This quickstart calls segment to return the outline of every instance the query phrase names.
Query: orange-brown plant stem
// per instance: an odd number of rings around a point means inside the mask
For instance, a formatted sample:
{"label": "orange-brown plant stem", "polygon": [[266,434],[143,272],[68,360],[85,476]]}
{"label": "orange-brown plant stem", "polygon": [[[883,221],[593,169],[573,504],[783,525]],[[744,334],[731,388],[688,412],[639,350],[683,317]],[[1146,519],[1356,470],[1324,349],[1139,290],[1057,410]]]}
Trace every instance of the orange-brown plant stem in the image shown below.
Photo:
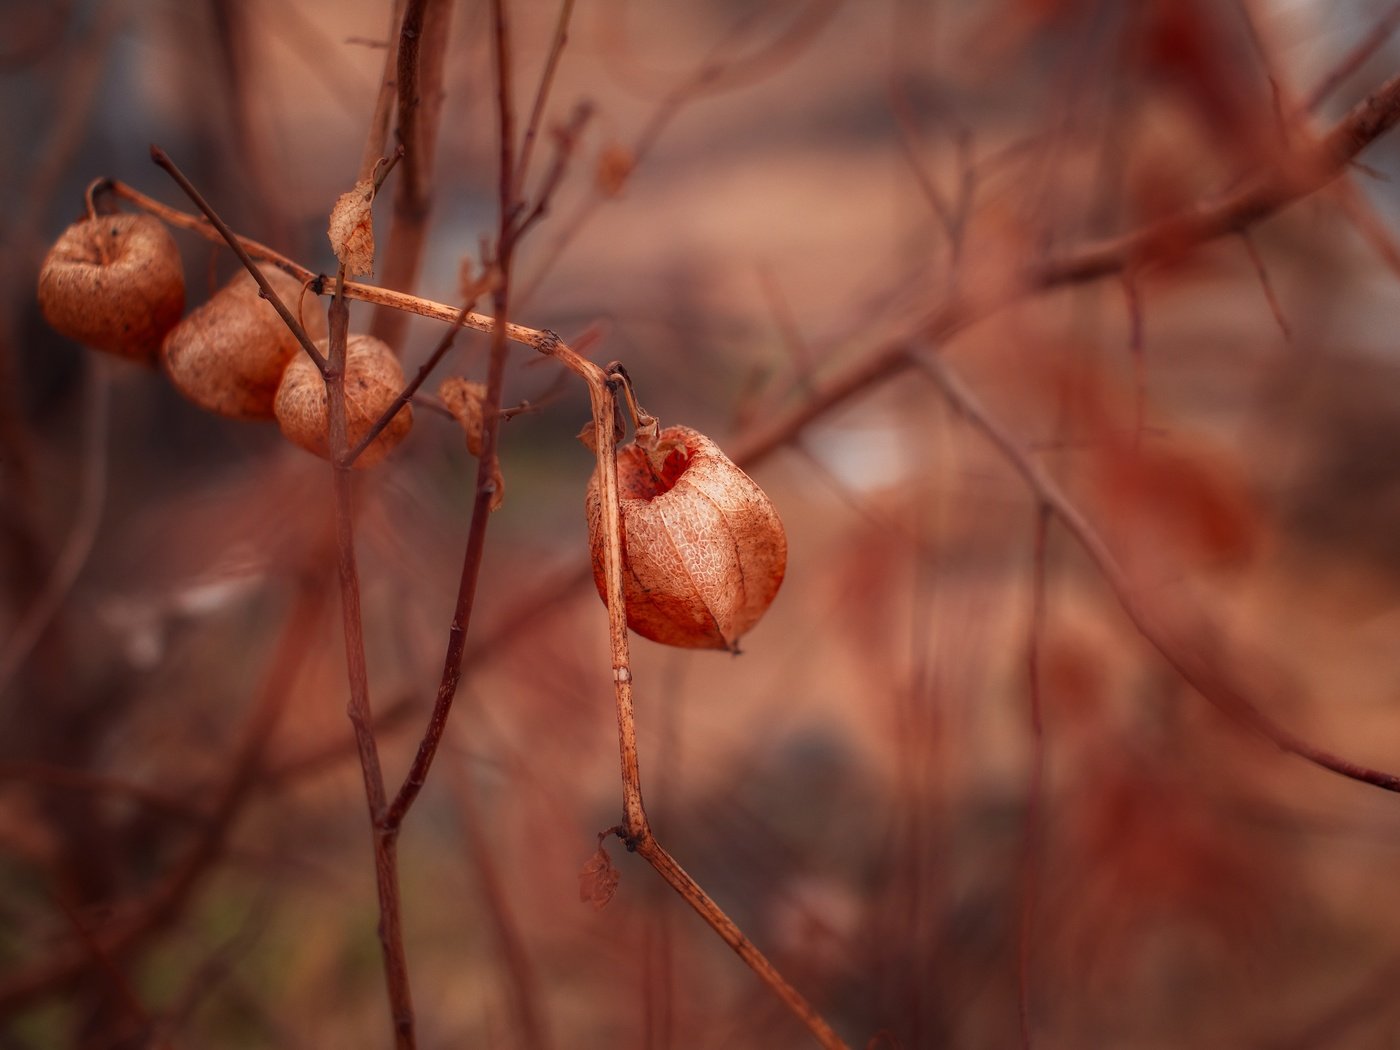
{"label": "orange-brown plant stem", "polygon": [[[744,9],[730,30],[710,47],[690,76],[664,94],[626,154],[625,179],[647,155],[673,120],[690,101],[756,82],[793,58],[825,27],[840,7],[840,0],[812,0],[777,37],[756,51],[746,52],[742,49],[742,36],[753,24],[755,9]],[[519,295],[522,302],[531,300],[557,259],[563,255],[600,206],[617,192],[599,181],[563,222],[547,250],[542,254],[545,262],[525,283]],[[622,33],[610,33],[606,42],[615,46]]]}
{"label": "orange-brown plant stem", "polygon": [[450,349],[461,326],[462,319],[474,303],[469,303],[462,307],[457,320],[442,336],[437,346],[420,367],[418,371],[375,422],[363,435],[347,455],[348,462],[353,464],[363,452],[413,397],[437,365]]}
{"label": "orange-brown plant stem", "polygon": [[461,677],[464,651],[483,559],[487,525],[496,491],[495,468],[498,452],[499,426],[499,407],[503,385],[506,342],[503,334],[492,346],[483,414],[482,447],[478,463],[472,512],[442,672],[429,721],[408,772],[384,816],[383,825],[388,833],[396,834],[404,818],[423,787],[445,731]]}
{"label": "orange-brown plant stem", "polygon": [[793,987],[732,920],[660,844],[650,827],[643,803],[623,581],[621,528],[616,452],[617,389],[622,380],[576,354],[555,337],[538,348],[578,374],[588,386],[593,416],[593,439],[600,481],[605,581],[623,796],[624,824],[616,830],[629,849],[639,854],[705,921],[728,944],[825,1048],[843,1048],[847,1046],[825,1020]]}
{"label": "orange-brown plant stem", "polygon": [[[1030,267],[1006,284],[946,297],[914,330],[884,344],[822,383],[804,403],[774,418],[740,443],[732,456],[742,466],[751,466],[782,447],[811,422],[879,382],[911,368],[909,350],[916,342],[941,344],[978,321],[1033,294],[1134,270],[1135,276],[1156,262],[1177,258],[1198,245],[1256,224],[1340,176],[1361,150],[1400,121],[1400,76],[1393,77],[1359,103],[1311,149],[1301,153],[1293,173],[1262,172],[1235,191],[1122,235],[1100,240]],[[329,294],[342,286],[346,297],[383,305],[451,323],[457,317],[457,308],[388,289],[322,277],[318,291]],[[122,183],[106,179],[103,187],[171,224],[216,240],[223,236],[202,219],[173,209]],[[245,238],[234,238],[247,255],[274,263],[305,282],[315,281],[318,275],[271,249]],[[539,348],[541,331],[509,323],[504,327],[508,338]],[[477,331],[491,332],[494,319],[469,312],[462,324]]]}
{"label": "orange-brown plant stem", "polygon": [[329,446],[332,453],[337,556],[349,692],[347,711],[352,724],[361,766],[372,832],[380,920],[379,929],[395,1043],[398,1050],[412,1050],[416,1045],[412,1004],[403,938],[395,834],[384,827],[387,799],[374,731],[369,694],[353,521],[353,469],[348,459],[348,426],[344,384],[348,327],[348,306],[343,295],[333,296],[328,312],[328,364],[325,372]]}
{"label": "orange-brown plant stem", "polygon": [[[338,575],[340,579],[349,694],[348,714],[352,724],[364,781],[371,822],[380,917],[379,930],[396,1048],[411,1050],[415,1045],[413,1013],[404,946],[398,880],[396,831],[383,825],[388,803],[374,733],[365,656],[358,573],[354,545],[352,461],[350,455],[344,385],[349,309],[344,294],[334,293],[328,310],[328,355],[323,357],[309,339],[302,325],[266,282],[241,240],[231,231],[193,185],[163,151],[153,145],[152,159],[171,175],[207,217],[209,223],[232,248],[321,371],[327,390],[328,439],[332,457]],[[336,278],[336,289],[345,287],[343,264]]]}
{"label": "orange-brown plant stem", "polygon": [[[188,178],[159,146],[152,145],[150,151],[153,162],[165,170],[207,217],[207,222],[229,246],[259,286],[262,294],[274,307],[324,376],[327,366],[326,360],[311,340],[295,315],[276,293],[253,260],[242,239],[237,236],[218,215]],[[89,198],[101,187],[96,185],[89,188]]]}
{"label": "orange-brown plant stem", "polygon": [[1314,112],[1340,84],[1369,60],[1395,31],[1400,28],[1400,3],[1392,3],[1390,9],[1333,69],[1323,79],[1307,97],[1303,105],[1304,111]]}
{"label": "orange-brown plant stem", "polygon": [[[429,722],[408,773],[385,816],[384,827],[395,834],[422,788],[444,735],[460,679],[464,650],[482,564],[488,520],[496,491],[499,432],[499,416],[508,346],[506,328],[492,320],[489,330],[492,336],[483,413],[482,439],[471,518],[441,678]],[[513,251],[514,204],[511,196],[514,128],[509,98],[508,29],[501,4],[492,4],[494,51],[497,69],[500,166],[498,177],[500,208],[495,265],[500,277],[492,295],[498,318],[507,317],[509,305],[509,277]],[[475,314],[459,310],[455,319],[459,325]]]}

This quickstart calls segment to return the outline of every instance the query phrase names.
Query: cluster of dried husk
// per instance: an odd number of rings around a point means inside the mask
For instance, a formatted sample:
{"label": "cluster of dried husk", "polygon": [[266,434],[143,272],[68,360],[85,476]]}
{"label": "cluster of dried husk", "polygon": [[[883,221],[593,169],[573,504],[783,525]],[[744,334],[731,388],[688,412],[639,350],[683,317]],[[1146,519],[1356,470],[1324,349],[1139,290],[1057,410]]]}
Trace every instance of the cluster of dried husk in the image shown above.
{"label": "cluster of dried husk", "polygon": [[[258,284],[246,270],[240,270],[222,289],[173,328],[163,341],[161,359],[167,374],[178,390],[205,410],[236,418],[265,419],[274,415],[274,399],[287,364],[302,352],[298,340],[271,304],[261,296]],[[303,290],[300,281],[270,266],[263,275],[282,301],[294,311],[312,339],[325,336],[326,322],[321,310],[298,310]]]}
{"label": "cluster of dried husk", "polygon": [[[329,459],[327,381],[250,276],[242,272],[183,320],[184,280],[178,249],[162,222],[143,215],[92,216],[68,228],[47,256],[40,274],[39,299],[46,317],[57,330],[92,347],[149,363],[158,357],[176,389],[206,410],[236,418],[275,419],[289,441]],[[693,429],[677,426],[662,431],[655,442],[627,445],[617,455],[628,624],[643,637],[679,647],[737,650],[739,638],[757,622],[774,599],[785,573],[787,549],[783,526],[769,498],[712,441]],[[366,334],[347,339],[344,384],[349,449],[354,449],[395,402],[404,386],[403,370],[389,345]],[[328,352],[324,320],[317,311],[301,311],[303,288],[295,278],[269,267],[264,275],[280,299],[298,314],[324,356]],[[410,405],[404,404],[353,462],[368,468],[383,459],[406,435],[414,422]],[[601,497],[596,471],[586,494],[595,581],[604,595]],[[454,410],[479,449],[482,423],[454,403]]]}
{"label": "cluster of dried husk", "polygon": [[[300,446],[328,458],[326,391],[320,371],[302,351],[298,341],[248,272],[241,272],[183,320],[185,285],[178,247],[162,222],[146,215],[122,214],[86,218],[67,228],[45,258],[39,276],[39,301],[45,317],[57,331],[93,348],[150,364],[158,359],[175,387],[201,408],[233,418],[264,419],[275,416],[285,436]],[[348,339],[345,381],[350,447],[354,447],[397,397],[405,382],[400,365],[388,345],[363,334]],[[274,267],[266,267],[263,275],[279,298],[298,314],[309,336],[326,350],[324,317],[316,310],[299,310],[304,291],[299,281]],[[406,404],[354,462],[364,468],[381,460],[412,427],[412,411]]]}

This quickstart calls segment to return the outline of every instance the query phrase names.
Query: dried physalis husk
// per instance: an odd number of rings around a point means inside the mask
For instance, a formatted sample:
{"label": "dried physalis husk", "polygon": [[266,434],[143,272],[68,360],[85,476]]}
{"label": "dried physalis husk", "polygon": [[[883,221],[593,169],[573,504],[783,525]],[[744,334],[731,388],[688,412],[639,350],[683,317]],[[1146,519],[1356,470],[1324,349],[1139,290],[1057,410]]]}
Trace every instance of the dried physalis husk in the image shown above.
{"label": "dried physalis husk", "polygon": [[39,272],[38,299],[45,318],[55,330],[90,347],[148,363],[152,361],[165,334],[179,321],[184,309],[184,276],[178,248],[165,225],[153,217],[135,213],[90,217],[68,227],[47,254]]}
{"label": "dried physalis husk", "polygon": [[[674,426],[661,430],[655,450],[649,451],[634,443],[617,450],[623,558],[623,581],[629,627],[647,639],[687,648],[737,649],[738,639],[758,621],[777,594],[785,572],[787,547],[783,526],[768,496],[707,437],[688,427]],[[596,469],[586,499],[595,583],[605,597],[603,511],[599,481]]]}
{"label": "dried physalis husk", "polygon": [[[388,345],[370,335],[349,335],[346,347],[346,370],[344,380],[349,448],[353,448],[395,400],[405,385],[401,366]],[[329,459],[327,398],[324,379],[313,361],[306,355],[296,356],[287,364],[273,406],[281,430],[288,439],[323,458]],[[406,403],[356,460],[353,466],[364,469],[380,461],[406,436],[412,425],[412,407]],[[327,339],[317,341],[322,354],[328,353]]]}
{"label": "dried physalis husk", "polygon": [[[162,343],[162,363],[173,384],[185,396],[207,410],[231,417],[253,419],[272,418],[275,398],[286,364],[302,351],[298,340],[270,302],[261,297],[259,285],[246,270],[241,270],[222,289],[173,328]],[[262,274],[284,304],[296,315],[303,297],[302,282],[280,270],[267,266]],[[324,336],[327,327],[323,313],[316,307],[300,310],[300,319],[312,340]]]}

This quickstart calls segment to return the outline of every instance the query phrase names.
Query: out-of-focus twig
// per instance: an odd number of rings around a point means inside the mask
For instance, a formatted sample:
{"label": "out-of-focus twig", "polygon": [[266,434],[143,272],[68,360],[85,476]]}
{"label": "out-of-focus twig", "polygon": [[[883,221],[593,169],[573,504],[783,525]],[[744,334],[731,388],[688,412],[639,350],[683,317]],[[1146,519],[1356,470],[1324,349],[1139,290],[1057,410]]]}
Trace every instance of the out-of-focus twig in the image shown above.
{"label": "out-of-focus twig", "polygon": [[1188,685],[1219,710],[1270,741],[1280,749],[1342,776],[1389,791],[1400,792],[1400,776],[1357,764],[1318,747],[1273,723],[1252,698],[1256,690],[1241,678],[1234,662],[1212,661],[1207,654],[1226,634],[1219,626],[1209,621],[1204,611],[1196,611],[1191,627],[1169,616],[1160,605],[1151,606],[1141,600],[1133,581],[1092,523],[1042,467],[1027,454],[1007,427],[990,412],[937,353],[925,353],[912,357],[912,362],[936,384],[950,403],[996,447],[1054,517],[1065,527],[1103,576],[1134,627]]}
{"label": "out-of-focus twig", "polygon": [[1400,26],[1400,3],[1395,3],[1389,10],[1338,64],[1332,69],[1306,98],[1303,109],[1308,112],[1315,112],[1337,87],[1371,58]]}
{"label": "out-of-focus twig", "polygon": [[[691,75],[665,93],[625,153],[625,177],[645,159],[672,121],[694,100],[745,85],[770,74],[774,68],[793,58],[824,28],[839,6],[839,0],[812,0],[782,34],[751,54],[736,53],[736,46],[755,14],[751,10],[710,49]],[[517,300],[528,303],[555,264],[599,209],[613,194],[608,186],[597,185],[560,224],[554,239],[543,254],[544,264],[524,282]],[[617,34],[609,33],[607,39],[614,40]]]}
{"label": "out-of-focus twig", "polygon": [[109,440],[111,369],[109,361],[99,355],[91,363],[84,409],[84,438],[82,446],[80,493],[75,517],[67,539],[41,591],[0,647],[0,694],[4,693],[12,679],[48,627],[75,583],[92,549],[101,519],[107,484],[107,448]]}
{"label": "out-of-focus twig", "polygon": [[[444,71],[453,4],[448,0],[409,0],[404,10],[397,51],[395,88],[398,102],[397,128],[404,159],[394,191],[392,222],[383,255],[382,277],[392,288],[413,289],[417,284],[433,201],[433,168],[444,95]],[[409,316],[380,306],[371,319],[370,333],[399,352]]]}
{"label": "out-of-focus twig", "polygon": [[1271,313],[1286,342],[1292,342],[1292,332],[1276,292],[1262,256],[1248,229],[1242,229],[1239,235],[1253,266]]}
{"label": "out-of-focus twig", "polygon": [[1031,754],[1022,845],[1018,942],[1018,1008],[1022,1049],[1028,1050],[1032,1047],[1031,998],[1032,952],[1038,893],[1042,827],[1042,809],[1044,804],[1046,747],[1043,718],[1041,684],[1041,662],[1046,600],[1046,543],[1050,510],[1044,503],[1038,505],[1035,519],[1032,564],[1032,597],[1027,649],[1027,691]]}
{"label": "out-of-focus twig", "polygon": [[[90,931],[104,954],[119,957],[177,919],[201,880],[222,853],[230,830],[258,779],[269,744],[289,700],[294,679],[311,648],[309,643],[323,605],[326,590],[318,581],[303,580],[284,620],[284,624],[216,801],[194,841],[156,889],[132,908],[120,911],[104,925]],[[0,1017],[41,997],[68,988],[88,970],[92,952],[82,945],[66,945],[18,970],[0,975]]]}

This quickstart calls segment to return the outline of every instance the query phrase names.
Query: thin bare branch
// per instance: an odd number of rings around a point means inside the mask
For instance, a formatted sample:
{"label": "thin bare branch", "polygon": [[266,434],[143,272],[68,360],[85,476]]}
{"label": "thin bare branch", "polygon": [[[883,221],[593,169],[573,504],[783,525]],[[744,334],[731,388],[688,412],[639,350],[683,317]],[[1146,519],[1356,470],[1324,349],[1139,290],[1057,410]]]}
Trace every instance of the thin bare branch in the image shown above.
{"label": "thin bare branch", "polygon": [[311,340],[300,321],[282,301],[266,279],[239,237],[221,219],[202,195],[162,149],[153,145],[150,150],[153,161],[170,175],[207,218],[209,222],[239,259],[259,286],[262,294],[273,306],[306,352],[324,376],[328,362]]}
{"label": "thin bare branch", "polygon": [[[444,70],[453,6],[450,0],[408,0],[403,16],[397,51],[397,130],[404,161],[394,192],[391,225],[382,258],[382,278],[389,286],[411,290],[417,285],[433,202],[433,169],[444,94]],[[403,313],[380,306],[371,319],[370,333],[399,352],[409,318]]]}
{"label": "thin bare branch", "polygon": [[1240,231],[1239,235],[1254,268],[1272,315],[1286,342],[1292,342],[1292,333],[1262,257],[1249,231],[1245,229]]}
{"label": "thin bare branch", "polygon": [[1307,112],[1314,113],[1337,88],[1371,58],[1400,26],[1400,3],[1395,3],[1370,31],[1324,78],[1308,96],[1303,107]]}
{"label": "thin bare branch", "polygon": [[[524,199],[526,181],[533,152],[558,67],[568,39],[568,33],[575,0],[562,0],[549,53],[540,79],[522,140],[519,161],[517,165],[512,195],[517,200]],[[540,198],[547,198],[548,193],[542,193]]]}
{"label": "thin bare branch", "polygon": [[91,361],[85,407],[79,495],[76,513],[66,541],[39,594],[12,629],[0,649],[0,695],[4,692],[55,617],[78,578],[91,552],[101,521],[107,486],[107,450],[109,435],[111,373],[109,361],[98,356]]}
{"label": "thin bare branch", "polygon": [[995,446],[1035,494],[1070,533],[1099,570],[1134,627],[1188,685],[1219,710],[1272,742],[1277,748],[1342,776],[1392,792],[1400,792],[1400,776],[1360,765],[1315,746],[1275,724],[1251,697],[1255,690],[1240,678],[1234,661],[1213,661],[1203,654],[1227,634],[1198,610],[1194,630],[1166,616],[1162,609],[1151,607],[1142,602],[1131,579],[1097,530],[1045,470],[1028,455],[1002,422],[990,413],[939,355],[925,353],[910,358],[938,387],[951,404]]}
{"label": "thin bare branch", "polygon": [[1036,508],[1032,562],[1032,598],[1027,647],[1027,691],[1031,754],[1021,860],[1021,889],[1018,936],[1018,1008],[1022,1049],[1031,1050],[1033,1029],[1031,1018],[1031,980],[1034,930],[1038,890],[1045,783],[1045,740],[1042,703],[1040,658],[1044,629],[1046,598],[1046,543],[1050,513],[1045,503]]}
{"label": "thin bare branch", "polygon": [[388,804],[376,739],[369,691],[358,568],[355,548],[352,468],[347,458],[349,450],[345,376],[348,330],[348,307],[343,294],[333,296],[328,312],[328,361],[324,374],[327,397],[328,437],[332,462],[337,559],[349,694],[347,712],[353,728],[362,774],[372,836],[380,920],[379,932],[395,1045],[399,1050],[413,1050],[417,1043],[403,932],[395,834],[383,826]]}
{"label": "thin bare branch", "polygon": [[[105,954],[120,956],[177,919],[201,881],[221,855],[234,822],[259,779],[266,751],[291,695],[292,684],[310,647],[310,637],[321,611],[326,591],[319,583],[307,581],[300,586],[286,618],[219,795],[207,819],[201,823],[198,836],[155,891],[138,906],[115,917],[93,933]],[[91,955],[83,946],[69,945],[0,978],[0,1015],[70,986],[85,974]]]}
{"label": "thin bare branch", "polygon": [[399,37],[399,27],[403,18],[405,0],[394,0],[390,7],[390,18],[385,39],[388,43],[374,110],[371,117],[361,158],[357,181],[369,180],[380,158],[386,153],[390,121],[396,92],[395,77],[397,62],[396,43]]}

